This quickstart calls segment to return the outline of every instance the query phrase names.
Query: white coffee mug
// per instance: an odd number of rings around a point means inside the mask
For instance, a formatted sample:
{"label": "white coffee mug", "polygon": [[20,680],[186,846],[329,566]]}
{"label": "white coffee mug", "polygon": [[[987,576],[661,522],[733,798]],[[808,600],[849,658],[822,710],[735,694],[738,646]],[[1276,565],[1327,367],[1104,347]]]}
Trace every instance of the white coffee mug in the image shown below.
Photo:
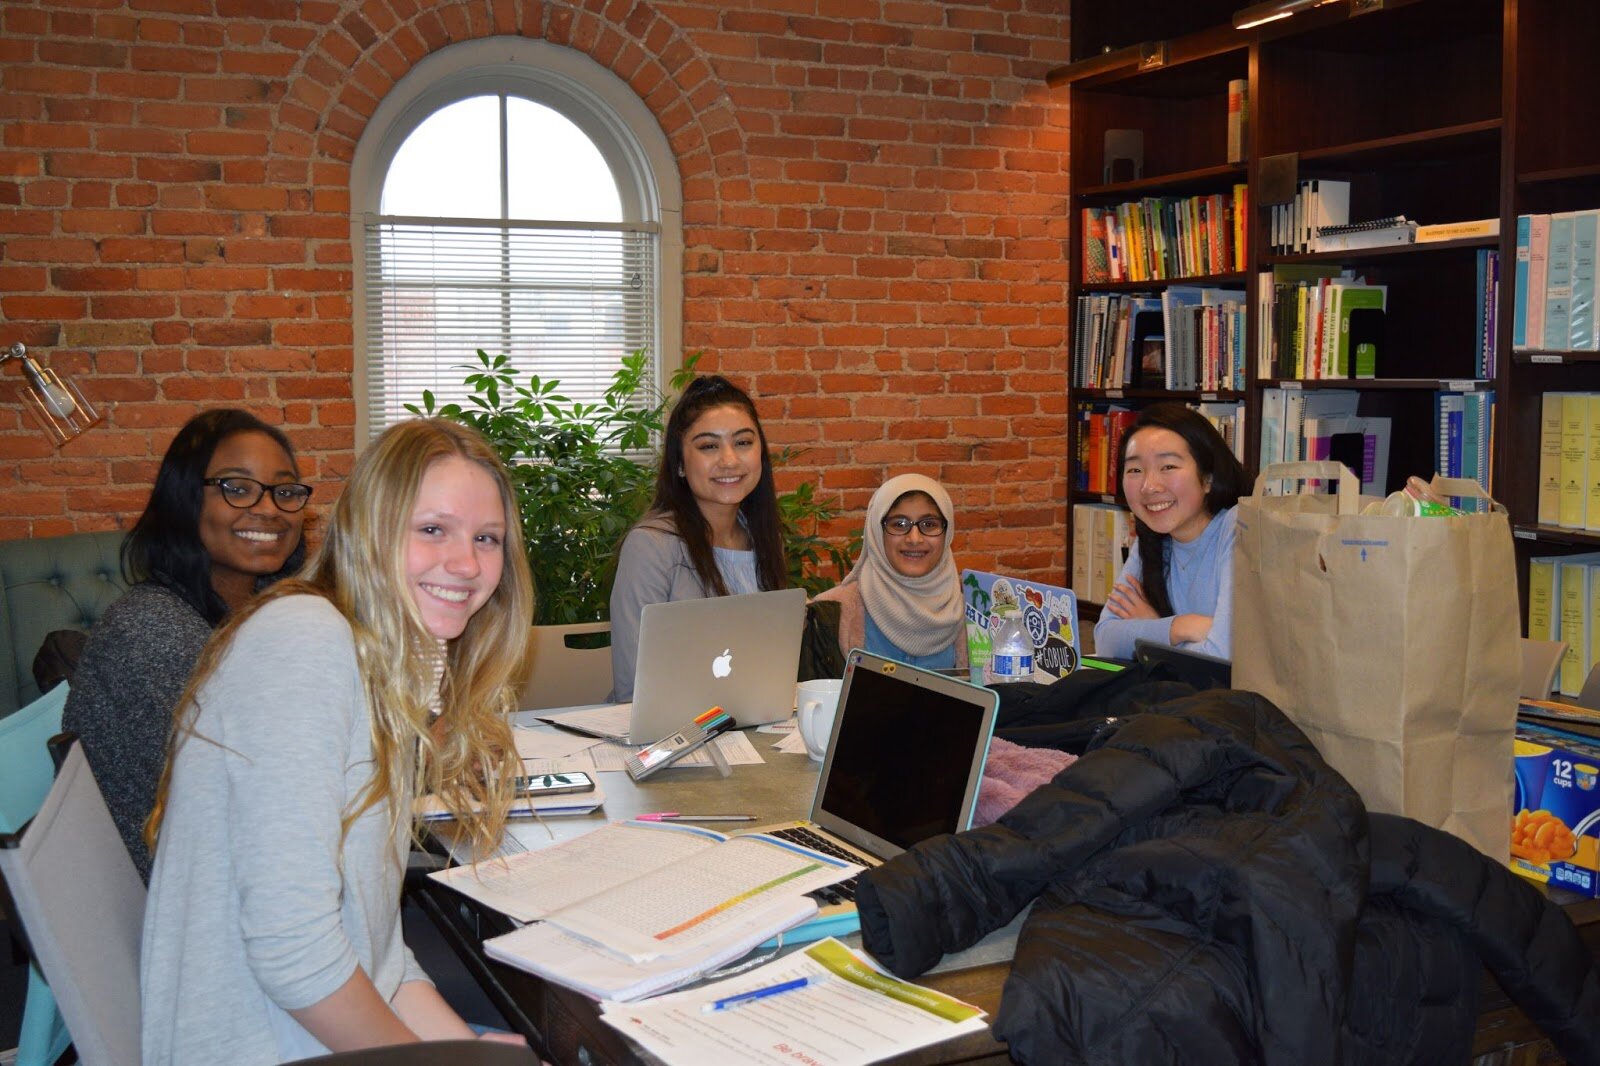
{"label": "white coffee mug", "polygon": [[798,728],[810,758],[818,762],[824,758],[832,731],[843,682],[838,679],[816,679],[797,684],[797,716]]}

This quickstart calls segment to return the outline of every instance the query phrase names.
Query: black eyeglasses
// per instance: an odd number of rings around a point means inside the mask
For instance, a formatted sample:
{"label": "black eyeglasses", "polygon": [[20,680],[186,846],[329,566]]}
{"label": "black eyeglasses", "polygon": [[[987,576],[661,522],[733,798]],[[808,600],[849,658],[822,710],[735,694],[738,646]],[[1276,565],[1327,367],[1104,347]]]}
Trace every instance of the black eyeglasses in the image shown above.
{"label": "black eyeglasses", "polygon": [[897,536],[906,536],[914,526],[925,537],[935,537],[943,534],[948,524],[943,517],[928,515],[914,521],[902,515],[884,519],[881,526],[887,534]]}
{"label": "black eyeglasses", "polygon": [[270,488],[272,502],[281,512],[297,512],[304,508],[312,495],[312,487],[301,483],[282,483],[269,486],[251,478],[240,477],[204,478],[203,485],[218,487],[223,500],[234,508],[247,509],[255,506]]}

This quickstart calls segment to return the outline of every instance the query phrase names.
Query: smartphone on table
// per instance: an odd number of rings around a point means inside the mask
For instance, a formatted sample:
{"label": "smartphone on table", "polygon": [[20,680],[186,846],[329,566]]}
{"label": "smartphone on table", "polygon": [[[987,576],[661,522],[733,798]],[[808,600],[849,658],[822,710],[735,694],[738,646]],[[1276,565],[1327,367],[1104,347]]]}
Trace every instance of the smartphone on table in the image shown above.
{"label": "smartphone on table", "polygon": [[519,796],[543,796],[570,793],[592,792],[595,787],[593,779],[586,772],[574,771],[561,773],[537,774],[515,778],[515,794]]}

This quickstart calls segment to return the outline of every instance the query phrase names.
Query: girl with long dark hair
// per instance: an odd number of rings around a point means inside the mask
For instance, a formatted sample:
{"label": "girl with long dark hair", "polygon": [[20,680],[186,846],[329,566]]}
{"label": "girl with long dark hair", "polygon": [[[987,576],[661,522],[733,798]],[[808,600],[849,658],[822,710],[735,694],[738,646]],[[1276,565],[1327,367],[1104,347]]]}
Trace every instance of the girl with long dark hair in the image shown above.
{"label": "girl with long dark hair", "polygon": [[140,876],[149,878],[151,858],[142,839],[143,826],[153,804],[175,705],[213,629],[257,590],[298,569],[305,556],[302,531],[311,488],[301,482],[293,452],[283,432],[241,409],[217,409],[198,414],[181,427],[163,456],[148,503],[123,544],[123,574],[132,587],[111,605],[92,631],[72,678],[62,726],[76,734]]}
{"label": "girl with long dark hair", "polygon": [[1096,654],[1130,659],[1137,638],[1231,659],[1231,607],[1235,504],[1247,488],[1245,471],[1216,429],[1202,415],[1179,403],[1163,402],[1143,409],[1123,439],[1119,460],[1121,493],[1134,518],[1137,540],[1109,596],[1094,631]]}
{"label": "girl with long dark hair", "polygon": [[789,584],[770,453],[754,404],[744,391],[719,375],[697,377],[682,393],[669,417],[652,506],[621,543],[610,603],[614,699],[623,703],[632,699],[641,611],[647,604],[782,589]]}

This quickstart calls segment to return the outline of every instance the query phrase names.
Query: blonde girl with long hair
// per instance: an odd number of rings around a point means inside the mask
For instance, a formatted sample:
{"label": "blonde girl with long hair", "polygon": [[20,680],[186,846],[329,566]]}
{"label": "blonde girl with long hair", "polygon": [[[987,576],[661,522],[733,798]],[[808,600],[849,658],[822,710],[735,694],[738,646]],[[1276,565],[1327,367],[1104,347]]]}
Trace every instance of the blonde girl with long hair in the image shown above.
{"label": "blonde girl with long hair", "polygon": [[500,836],[518,764],[509,731],[510,687],[532,618],[532,591],[508,475],[493,449],[476,432],[446,420],[414,420],[392,426],[360,456],[302,578],[281,583],[229,619],[209,642],[176,712],[168,760],[147,835],[156,842],[140,964],[145,1063],[278,1063],[351,1048],[475,1035],[435,991],[402,941],[398,909],[416,792],[438,792],[482,853]]}

